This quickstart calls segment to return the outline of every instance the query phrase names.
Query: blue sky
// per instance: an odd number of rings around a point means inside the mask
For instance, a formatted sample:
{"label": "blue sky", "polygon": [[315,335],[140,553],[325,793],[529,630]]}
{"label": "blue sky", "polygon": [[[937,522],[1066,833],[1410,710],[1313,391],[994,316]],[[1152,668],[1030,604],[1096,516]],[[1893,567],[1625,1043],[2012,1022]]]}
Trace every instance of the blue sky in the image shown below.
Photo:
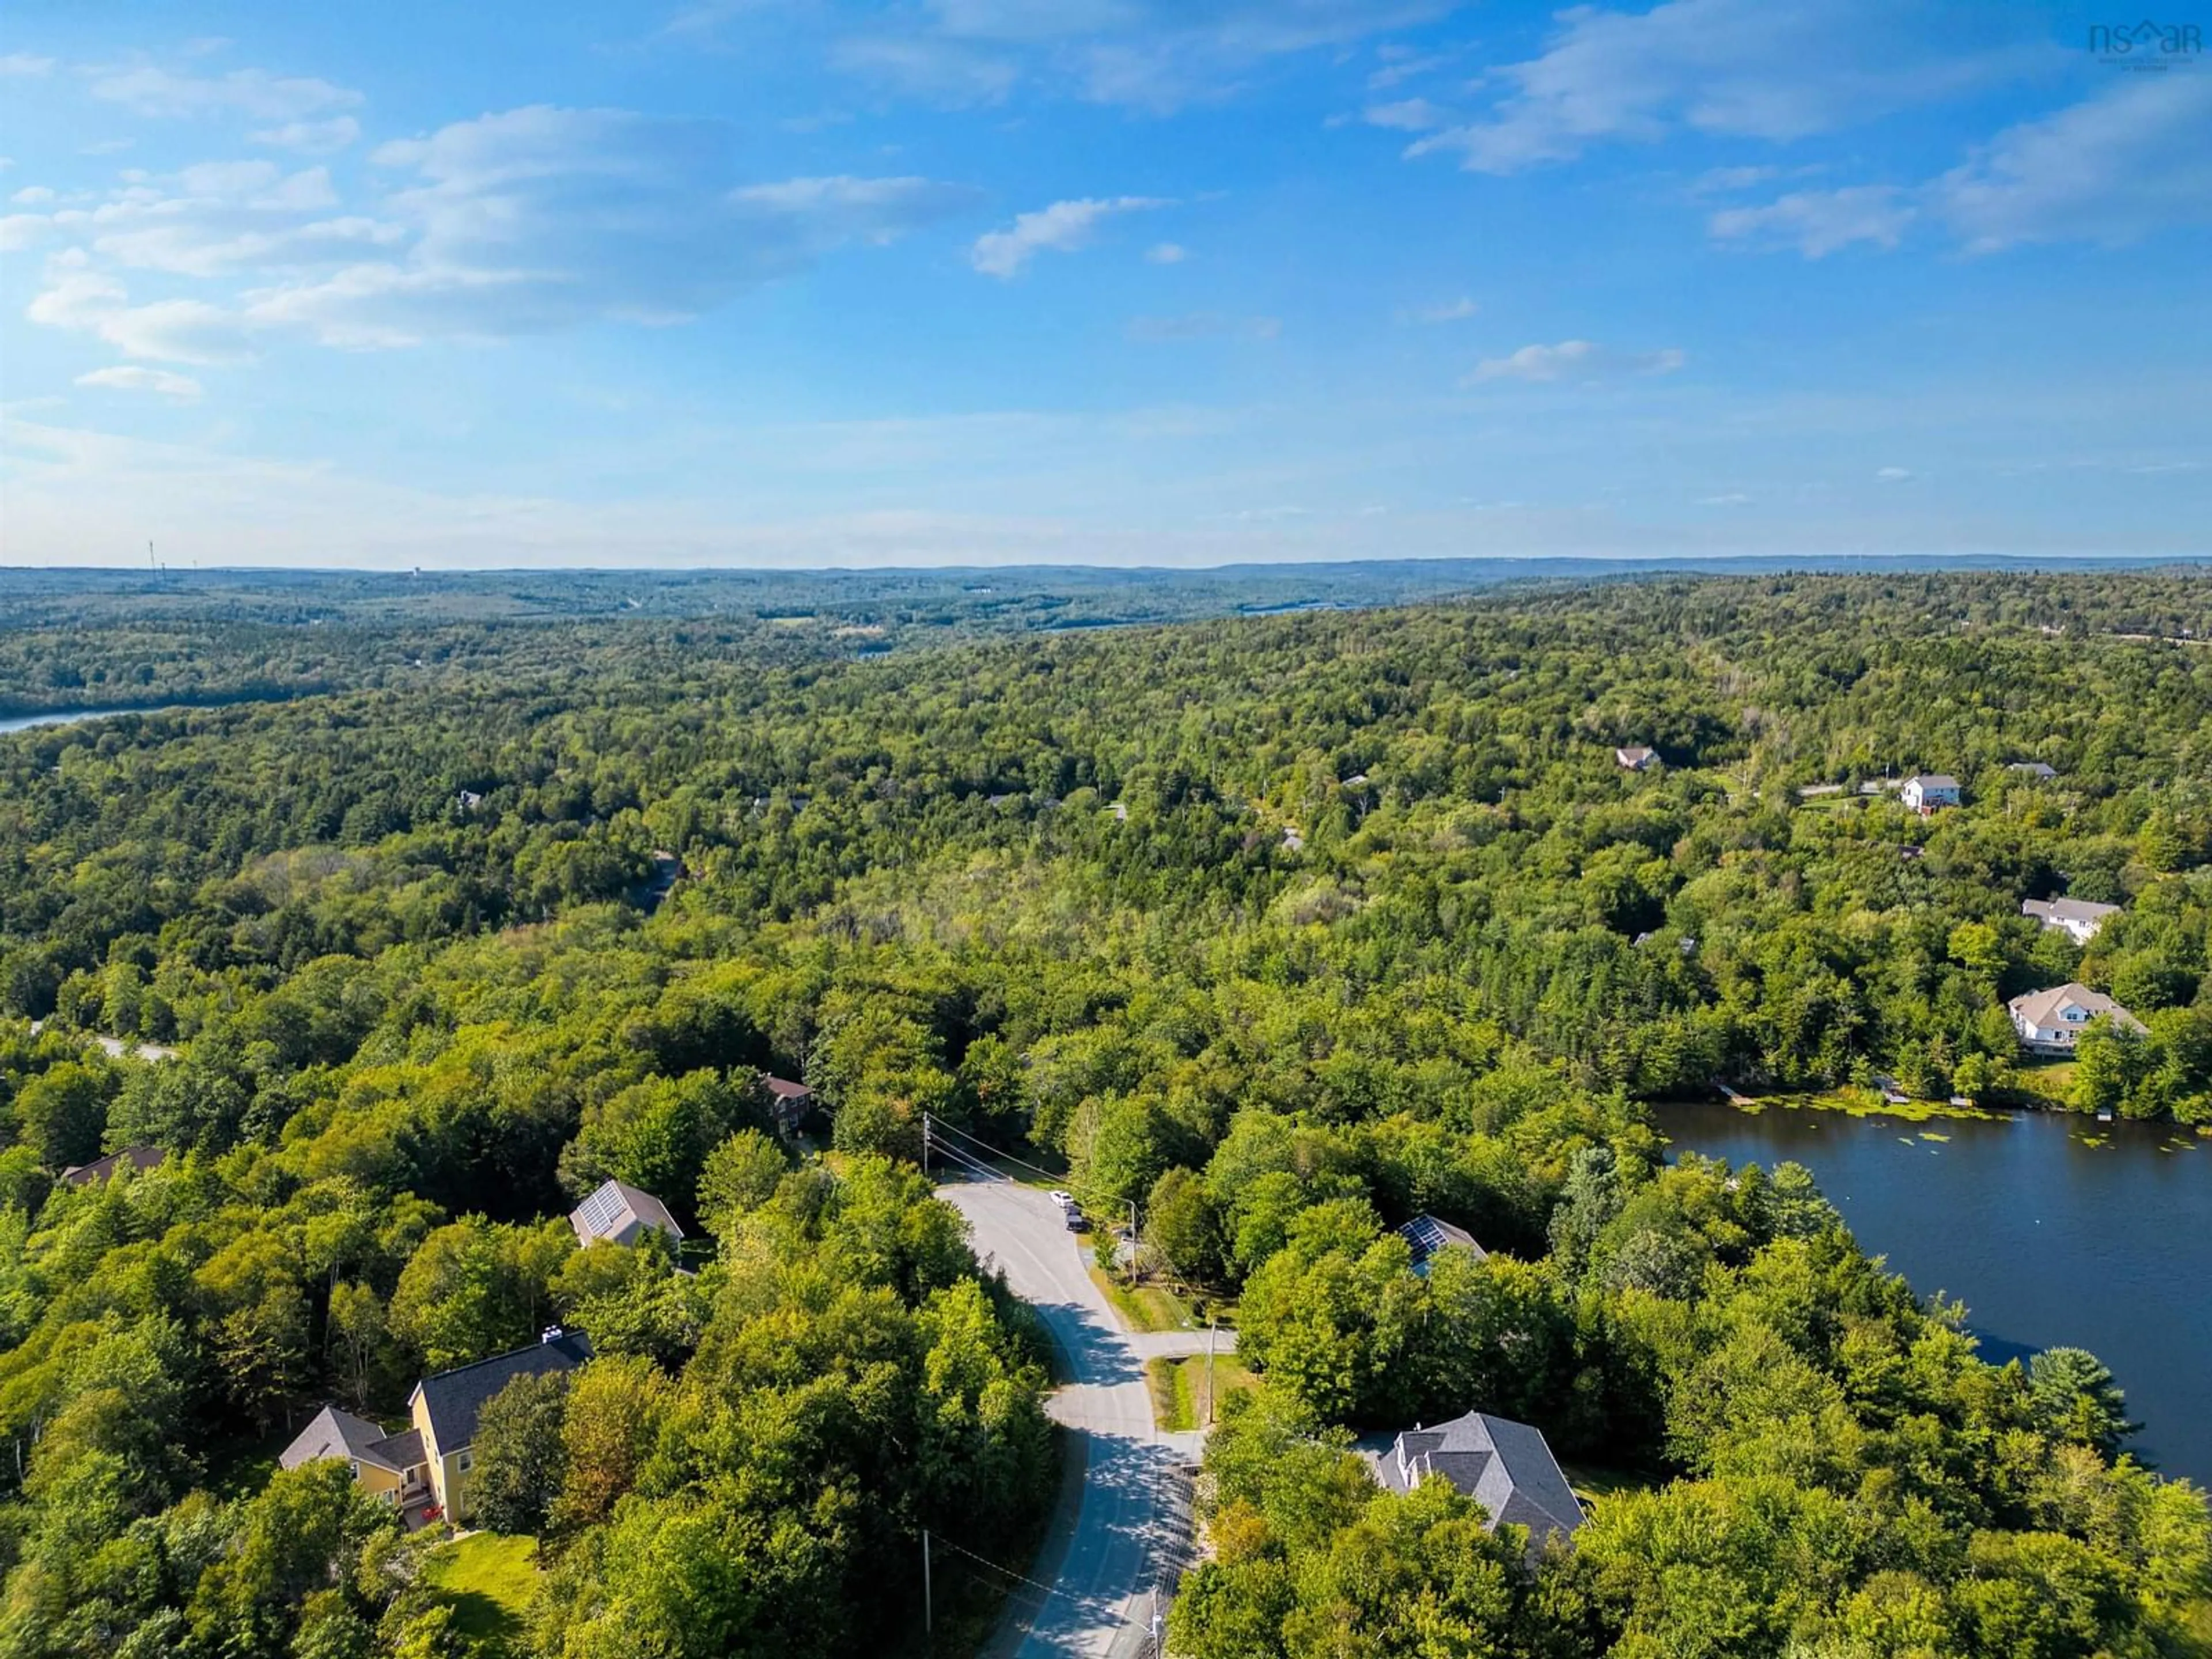
{"label": "blue sky", "polygon": [[[2092,50],[2088,8],[1846,0],[1699,0],[1570,9],[1426,0],[676,0],[665,6],[14,3],[0,21],[0,562],[143,562],[310,565],[1150,563],[1419,556],[2212,552],[2212,52]],[[2162,3],[2153,21],[2212,37],[2212,8]]]}

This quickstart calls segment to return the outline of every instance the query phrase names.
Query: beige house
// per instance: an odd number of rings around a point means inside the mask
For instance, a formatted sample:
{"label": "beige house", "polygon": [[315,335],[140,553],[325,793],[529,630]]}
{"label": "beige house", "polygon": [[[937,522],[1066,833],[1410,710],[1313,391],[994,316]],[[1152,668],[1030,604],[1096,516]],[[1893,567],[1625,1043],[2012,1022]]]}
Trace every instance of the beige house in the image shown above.
{"label": "beige house", "polygon": [[647,1230],[659,1231],[672,1245],[682,1241],[685,1234],[660,1199],[618,1179],[610,1179],[591,1193],[568,1217],[580,1246],[603,1241],[635,1245]]}
{"label": "beige house", "polygon": [[572,1370],[592,1356],[586,1338],[554,1328],[536,1345],[426,1377],[417,1383],[408,1401],[411,1427],[397,1436],[332,1407],[325,1407],[279,1457],[286,1469],[320,1457],[342,1457],[350,1462],[358,1485],[410,1515],[410,1522],[426,1516],[432,1505],[456,1524],[467,1519],[477,1421],[483,1406],[515,1377]]}
{"label": "beige house", "polygon": [[2007,1009],[2023,1044],[2034,1053],[2064,1054],[2075,1052],[2081,1034],[2096,1018],[2107,1016],[2115,1026],[2142,1035],[2147,1029],[2129,1011],[2107,996],[2073,981],[2011,999]]}

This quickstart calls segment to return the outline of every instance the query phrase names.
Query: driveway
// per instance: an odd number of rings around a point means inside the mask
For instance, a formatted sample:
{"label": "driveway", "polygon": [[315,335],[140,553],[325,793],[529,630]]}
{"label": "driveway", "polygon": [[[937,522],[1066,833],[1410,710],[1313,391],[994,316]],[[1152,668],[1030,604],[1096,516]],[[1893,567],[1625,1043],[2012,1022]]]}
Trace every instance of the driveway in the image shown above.
{"label": "driveway", "polygon": [[978,1180],[942,1186],[938,1194],[968,1218],[977,1255],[1003,1271],[1012,1290],[1037,1308],[1065,1357],[1071,1380],[1048,1403],[1084,1461],[1079,1499],[1059,1516],[1029,1577],[1051,1590],[1018,1590],[1014,1603],[1022,1612],[989,1651],[1003,1659],[1121,1659],[1150,1651],[1155,1595],[1162,1616],[1190,1537],[1187,1486],[1180,1470],[1195,1459],[1196,1437],[1161,1435],[1154,1426],[1142,1361],[1154,1352],[1204,1352],[1204,1333],[1193,1350],[1182,1333],[1166,1341],[1127,1334],[1088,1273],[1081,1238],[1067,1231],[1057,1204],[1045,1193],[1006,1182]]}

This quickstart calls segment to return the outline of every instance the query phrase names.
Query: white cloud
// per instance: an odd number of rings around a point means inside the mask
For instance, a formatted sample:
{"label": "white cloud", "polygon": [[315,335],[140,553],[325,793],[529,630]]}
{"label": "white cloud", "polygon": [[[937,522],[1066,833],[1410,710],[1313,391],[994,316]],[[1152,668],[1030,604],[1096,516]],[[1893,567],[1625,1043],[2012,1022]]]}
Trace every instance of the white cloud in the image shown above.
{"label": "white cloud", "polygon": [[1698,176],[1690,185],[1690,193],[1694,196],[1731,193],[1752,188],[1781,177],[1784,170],[1778,166],[1747,165],[1711,168]]}
{"label": "white cloud", "polygon": [[239,70],[218,76],[201,76],[145,64],[103,71],[90,84],[94,97],[121,105],[144,117],[185,118],[233,114],[268,121],[288,122],[359,106],[364,101],[361,94],[315,77],[282,77],[258,69]]}
{"label": "white cloud", "polygon": [[24,53],[12,53],[0,56],[0,77],[39,77],[49,75],[57,64],[53,58]]}
{"label": "white cloud", "polygon": [[1627,375],[1665,374],[1680,369],[1687,360],[1682,349],[1670,348],[1650,352],[1621,353],[1584,340],[1569,340],[1555,345],[1529,344],[1504,357],[1482,361],[1467,379],[1467,384],[1476,385],[1506,380],[1542,383],[1569,380],[1583,381]]}
{"label": "white cloud", "polygon": [[493,337],[549,330],[600,318],[655,324],[682,321],[763,283],[799,271],[848,244],[884,245],[969,205],[974,192],[921,178],[828,177],[749,184],[738,179],[730,131],[720,123],[656,118],[619,111],[532,106],[448,125],[427,137],[386,144],[373,153],[375,164],[409,174],[405,185],[383,198],[380,218],[404,224],[412,237],[402,258],[355,264],[311,282],[283,283],[247,294],[247,314],[258,325],[304,328],[327,343],[352,347],[396,346],[436,336]]}
{"label": "white cloud", "polygon": [[352,145],[360,137],[360,124],[353,116],[343,115],[326,119],[292,121],[276,127],[254,131],[249,135],[252,142],[312,155],[332,155]]}
{"label": "white cloud", "polygon": [[50,216],[36,214],[11,214],[0,216],[0,252],[19,252],[32,246],[49,234],[53,228]]}
{"label": "white cloud", "polygon": [[2028,242],[2087,241],[2119,246],[2172,228],[2212,223],[2212,76],[2175,75],[2115,76],[2111,86],[2053,114],[2008,127],[1962,165],[1935,179],[1912,187],[1877,185],[1787,194],[1767,204],[1722,210],[1711,216],[1709,227],[1715,238],[1796,246],[1814,258],[1859,241],[1893,248],[1914,223],[1934,221],[1949,229],[1971,253],[1987,253]]}
{"label": "white cloud", "polygon": [[49,286],[32,300],[26,314],[33,321],[52,327],[89,333],[134,357],[200,363],[235,361],[251,355],[245,325],[240,318],[215,306],[192,300],[168,300],[133,307],[123,285],[102,273],[65,268],[53,274]]}
{"label": "white cloud", "polygon": [[1870,242],[1884,248],[1894,248],[1917,213],[1903,191],[1893,186],[1869,185],[1819,191],[1792,192],[1763,206],[1728,209],[1714,212],[1709,222],[1710,233],[1718,240],[1795,244],[1808,258],[1820,258],[1856,242]]}
{"label": "white cloud", "polygon": [[1900,482],[1911,479],[1915,475],[1911,470],[1895,465],[1888,465],[1877,469],[1875,476],[1878,480],[1885,482]]}
{"label": "white cloud", "polygon": [[896,93],[932,104],[954,107],[994,103],[1007,96],[1021,76],[1018,66],[1008,59],[965,43],[923,36],[865,35],[835,42],[829,56],[833,67]]}
{"label": "white cloud", "polygon": [[1462,295],[1451,300],[1401,310],[1397,314],[1397,320],[1403,324],[1420,325],[1437,325],[1466,319],[1478,313],[1480,307],[1470,296]]}
{"label": "white cloud", "polygon": [[1451,125],[1451,116],[1425,98],[1415,98],[1370,106],[1362,112],[1366,124],[1385,129],[1413,132],[1426,132]]}
{"label": "white cloud", "polygon": [[975,270],[1003,279],[1013,276],[1040,251],[1068,252],[1085,246],[1100,221],[1116,215],[1157,209],[1173,204],[1161,198],[1126,196],[1108,199],[1087,198],[1058,201],[1042,210],[1018,215],[1010,228],[984,234],[974,243],[969,258]]}
{"label": "white cloud", "polygon": [[149,392],[176,401],[192,401],[202,396],[203,387],[196,379],[172,372],[129,365],[103,368],[76,377],[76,384],[87,386]]}
{"label": "white cloud", "polygon": [[1145,257],[1148,262],[1157,264],[1168,265],[1183,263],[1188,257],[1187,249],[1181,245],[1170,241],[1164,241],[1154,245],[1147,250]]}
{"label": "white cloud", "polygon": [[43,205],[57,200],[57,192],[48,186],[33,185],[23,188],[15,192],[10,198],[13,204],[24,206]]}
{"label": "white cloud", "polygon": [[1701,498],[1698,505],[1711,507],[1735,507],[1750,504],[1753,499],[1750,495],[1741,492],[1729,492]]}
{"label": "white cloud", "polygon": [[1498,174],[1574,158],[1595,143],[1656,142],[1680,131],[1784,142],[1838,129],[1895,110],[1954,95],[2057,55],[2055,48],[2014,43],[1986,9],[1947,13],[1917,0],[1671,0],[1641,14],[1583,6],[1559,13],[1560,28],[1541,57],[1498,69],[1492,79],[1508,88],[1485,117],[1424,138],[1408,154],[1454,153],[1467,169]]}
{"label": "white cloud", "polygon": [[[831,64],[897,93],[941,103],[994,102],[1024,82],[1096,102],[1163,112],[1225,95],[1272,59],[1310,51],[1338,48],[1455,10],[1456,0],[928,0],[921,5],[884,9],[881,27],[830,45]],[[748,7],[723,4],[694,9],[681,20],[687,29],[744,22]]]}
{"label": "white cloud", "polygon": [[1990,252],[2023,243],[2079,240],[2120,246],[2163,228],[2212,222],[2212,74],[2181,73],[2116,76],[2111,88],[2051,116],[2008,127],[1963,166],[1936,180],[1929,191],[1933,204],[1973,252]]}

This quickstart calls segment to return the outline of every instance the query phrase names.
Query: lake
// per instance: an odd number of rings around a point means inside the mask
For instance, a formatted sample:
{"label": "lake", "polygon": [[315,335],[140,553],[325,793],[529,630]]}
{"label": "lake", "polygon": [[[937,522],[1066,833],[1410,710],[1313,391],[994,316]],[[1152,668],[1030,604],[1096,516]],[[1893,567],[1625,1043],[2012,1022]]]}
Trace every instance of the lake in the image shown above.
{"label": "lake", "polygon": [[218,697],[205,702],[145,706],[58,709],[0,717],[0,735],[40,727],[66,725],[126,714],[145,714],[188,709],[221,708],[243,702],[258,702],[272,700],[266,696]]}
{"label": "lake", "polygon": [[1869,1252],[1881,1255],[1924,1296],[1939,1290],[1966,1304],[1986,1357],[1996,1361],[2063,1344],[2091,1349],[2113,1370],[2143,1431],[2130,1447],[2166,1472],[2212,1485],[2212,1143],[2169,1124],[2100,1123],[2062,1114],[2029,1114],[1996,1121],[1940,1120],[1923,1124],[1808,1109],[1770,1109],[1754,1115],[1717,1103],[1661,1106],[1654,1115],[1674,1148],[1765,1165],[1790,1158],[1808,1168]]}

